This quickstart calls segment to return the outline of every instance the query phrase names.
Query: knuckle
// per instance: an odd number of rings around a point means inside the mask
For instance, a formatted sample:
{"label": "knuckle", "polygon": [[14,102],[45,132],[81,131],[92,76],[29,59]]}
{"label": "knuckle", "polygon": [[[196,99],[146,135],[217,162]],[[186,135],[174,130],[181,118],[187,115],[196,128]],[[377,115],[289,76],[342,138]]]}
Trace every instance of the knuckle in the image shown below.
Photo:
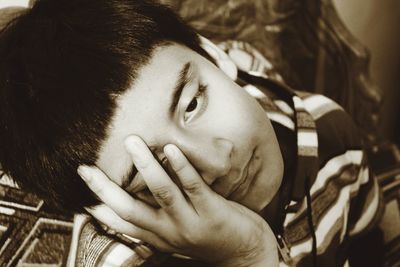
{"label": "knuckle", "polygon": [[169,187],[165,186],[161,187],[160,187],[153,190],[153,195],[157,200],[161,201],[164,205],[168,206],[172,206],[174,203],[174,197]]}
{"label": "knuckle", "polygon": [[185,192],[189,194],[197,194],[201,192],[202,187],[202,183],[200,181],[190,180],[192,181],[188,181],[182,182],[182,187]]}
{"label": "knuckle", "polygon": [[187,166],[187,162],[181,161],[177,161],[179,162],[174,162],[173,167],[174,171],[178,173],[182,172],[188,165]]}

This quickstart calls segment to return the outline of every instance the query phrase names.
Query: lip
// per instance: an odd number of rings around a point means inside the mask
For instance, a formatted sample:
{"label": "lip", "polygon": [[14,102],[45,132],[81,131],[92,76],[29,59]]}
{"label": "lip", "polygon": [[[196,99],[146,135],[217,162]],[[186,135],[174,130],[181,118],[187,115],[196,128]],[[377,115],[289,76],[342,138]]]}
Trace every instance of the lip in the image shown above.
{"label": "lip", "polygon": [[254,179],[255,175],[251,175],[253,170],[252,169],[252,163],[254,159],[256,149],[254,149],[251,156],[246,165],[243,172],[242,178],[241,178],[239,183],[234,187],[233,191],[229,194],[228,199],[235,200],[239,200],[243,198],[245,196],[249,189],[251,184]]}

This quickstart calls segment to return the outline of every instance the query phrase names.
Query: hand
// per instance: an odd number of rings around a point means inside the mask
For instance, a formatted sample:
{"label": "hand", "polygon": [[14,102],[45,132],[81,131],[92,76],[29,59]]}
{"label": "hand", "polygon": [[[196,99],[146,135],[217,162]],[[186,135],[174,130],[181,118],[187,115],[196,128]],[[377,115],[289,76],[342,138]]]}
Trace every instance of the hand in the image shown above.
{"label": "hand", "polygon": [[278,260],[275,237],[268,225],[259,215],[239,204],[225,199],[211,190],[205,183],[195,169],[177,147],[171,144],[164,147],[164,152],[181,183],[182,192],[160,165],[146,145],[140,138],[133,136],[127,138],[126,145],[134,163],[161,208],[155,208],[139,200],[132,197],[109,179],[102,171],[95,167],[80,166],[78,171],[89,187],[105,203],[88,210],[92,215],[100,221],[116,231],[142,240],[165,252],[177,253],[189,256],[221,266],[278,266]]}

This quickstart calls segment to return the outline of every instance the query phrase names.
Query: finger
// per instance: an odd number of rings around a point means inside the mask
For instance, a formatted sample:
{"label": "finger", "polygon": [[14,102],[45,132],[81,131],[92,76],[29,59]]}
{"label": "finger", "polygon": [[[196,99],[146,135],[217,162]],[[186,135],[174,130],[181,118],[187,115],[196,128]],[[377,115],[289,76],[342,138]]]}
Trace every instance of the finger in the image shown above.
{"label": "finger", "polygon": [[107,177],[101,170],[96,167],[81,166],[78,168],[78,172],[91,190],[98,196],[98,198],[114,211],[119,217],[136,225],[149,230],[154,230],[160,227],[160,223],[156,221],[158,220],[158,213],[154,208],[139,200],[135,199]]}
{"label": "finger", "polygon": [[186,194],[189,198],[194,208],[198,211],[201,209],[206,207],[211,197],[211,190],[206,184],[198,173],[197,171],[187,159],[184,154],[180,151],[178,147],[172,144],[169,144],[164,147],[164,151],[173,169],[177,175],[180,181],[182,188]]}
{"label": "finger", "polygon": [[137,172],[130,185],[129,185],[125,188],[125,192],[126,191],[130,193],[136,193],[141,191],[147,187],[140,172]]}
{"label": "finger", "polygon": [[183,217],[187,216],[188,208],[189,206],[182,193],[176,185],[154,157],[145,143],[138,137],[134,136],[130,136],[125,141],[127,149],[130,153],[137,169],[141,174],[149,189],[152,193],[157,202],[166,212],[175,216]]}
{"label": "finger", "polygon": [[139,239],[134,242],[143,241],[148,243],[160,249],[164,250],[172,248],[164,240],[154,233],[142,228],[124,220],[117,215],[112,209],[108,207],[104,204],[100,204],[92,208],[85,208],[89,213],[100,222],[110,228],[114,230],[118,233],[127,235],[132,238]]}

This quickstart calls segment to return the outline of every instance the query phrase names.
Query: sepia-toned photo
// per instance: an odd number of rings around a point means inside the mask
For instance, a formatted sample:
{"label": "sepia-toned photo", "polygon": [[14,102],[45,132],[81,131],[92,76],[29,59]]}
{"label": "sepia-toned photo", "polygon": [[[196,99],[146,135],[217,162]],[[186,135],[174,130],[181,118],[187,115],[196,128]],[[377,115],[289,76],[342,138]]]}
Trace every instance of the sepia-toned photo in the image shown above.
{"label": "sepia-toned photo", "polygon": [[0,0],[0,267],[151,267],[198,267],[371,266],[400,267],[400,148],[400,0],[136,0]]}

